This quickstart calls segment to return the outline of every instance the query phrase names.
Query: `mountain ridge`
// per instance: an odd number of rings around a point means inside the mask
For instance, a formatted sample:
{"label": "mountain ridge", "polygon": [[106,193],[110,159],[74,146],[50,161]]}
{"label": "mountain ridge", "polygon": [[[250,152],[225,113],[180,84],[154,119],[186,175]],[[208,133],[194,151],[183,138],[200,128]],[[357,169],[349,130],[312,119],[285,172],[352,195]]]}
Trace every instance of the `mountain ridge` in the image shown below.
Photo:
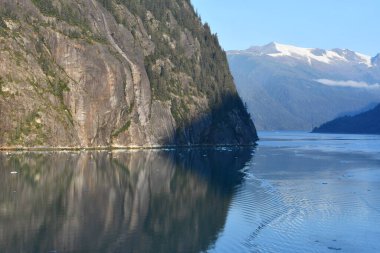
{"label": "mountain ridge", "polygon": [[348,49],[344,49],[336,48],[329,50],[318,48],[312,48],[300,47],[291,45],[283,44],[276,42],[271,42],[267,44],[262,46],[252,46],[245,50],[233,50],[229,51],[229,54],[250,53],[254,55],[265,55],[273,57],[291,57],[300,56],[306,58],[310,64],[312,59],[313,60],[329,64],[332,59],[349,62],[352,61],[356,61],[356,63],[361,63],[370,67],[377,65],[374,60],[380,55],[380,53],[373,57],[357,52]]}

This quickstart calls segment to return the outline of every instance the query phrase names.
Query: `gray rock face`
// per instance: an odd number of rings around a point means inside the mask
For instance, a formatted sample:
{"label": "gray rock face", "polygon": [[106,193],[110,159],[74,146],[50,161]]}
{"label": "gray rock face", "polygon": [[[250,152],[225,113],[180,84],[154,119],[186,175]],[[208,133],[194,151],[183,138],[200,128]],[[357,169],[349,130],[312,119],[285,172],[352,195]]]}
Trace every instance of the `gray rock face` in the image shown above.
{"label": "gray rock face", "polygon": [[305,130],[309,131],[327,121],[346,114],[360,111],[380,101],[380,69],[377,63],[377,57],[372,58],[346,49],[335,49],[331,50],[303,48],[273,43],[260,47],[254,47],[241,51],[232,51],[228,52],[229,63],[238,89],[251,114],[258,129],[263,130]]}
{"label": "gray rock face", "polygon": [[[102,147],[106,146],[123,147],[192,144],[249,144],[257,139],[256,131],[237,93],[229,72],[225,55],[207,26],[203,26],[186,0],[155,1],[159,7],[148,1],[143,1],[137,5],[132,1],[60,0],[22,0],[18,1],[0,0],[0,7],[0,133],[0,147],[40,146],[57,147]],[[230,138],[216,138],[215,128],[226,133]],[[172,14],[181,12],[185,18],[179,20],[180,16]],[[233,98],[226,104],[224,97]],[[220,114],[220,118],[215,115],[216,110]]]}

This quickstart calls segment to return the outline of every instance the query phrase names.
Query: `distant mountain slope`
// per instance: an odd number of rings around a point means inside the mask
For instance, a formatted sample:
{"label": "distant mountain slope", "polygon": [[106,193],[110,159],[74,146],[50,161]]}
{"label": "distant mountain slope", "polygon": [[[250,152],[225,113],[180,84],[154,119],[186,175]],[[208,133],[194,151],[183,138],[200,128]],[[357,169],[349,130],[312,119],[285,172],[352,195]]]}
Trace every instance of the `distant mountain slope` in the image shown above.
{"label": "distant mountain slope", "polygon": [[372,104],[377,104],[380,100],[380,72],[379,55],[372,58],[368,56],[345,49],[338,49],[328,50],[309,48],[303,48],[275,43],[271,43],[264,46],[251,48],[241,51],[229,51],[228,56],[230,67],[239,92],[253,117],[256,127],[260,130],[310,130],[329,120],[333,119],[348,112],[358,112]]}
{"label": "distant mountain slope", "polygon": [[314,133],[337,133],[360,134],[380,134],[380,104],[373,109],[363,113],[353,116],[347,116],[341,117],[326,123],[319,127],[313,130]]}

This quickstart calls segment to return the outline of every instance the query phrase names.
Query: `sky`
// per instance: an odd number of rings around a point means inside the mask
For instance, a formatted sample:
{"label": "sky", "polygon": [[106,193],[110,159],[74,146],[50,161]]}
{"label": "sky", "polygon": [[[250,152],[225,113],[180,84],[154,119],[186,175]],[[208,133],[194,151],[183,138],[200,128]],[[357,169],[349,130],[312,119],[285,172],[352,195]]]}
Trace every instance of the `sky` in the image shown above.
{"label": "sky", "polygon": [[195,8],[200,15],[203,22],[209,22],[213,33],[217,33],[220,43],[225,50],[245,49],[254,45],[264,45],[274,41],[279,43],[305,47],[329,49],[336,48],[348,49],[373,56],[380,52],[380,0],[191,0]]}

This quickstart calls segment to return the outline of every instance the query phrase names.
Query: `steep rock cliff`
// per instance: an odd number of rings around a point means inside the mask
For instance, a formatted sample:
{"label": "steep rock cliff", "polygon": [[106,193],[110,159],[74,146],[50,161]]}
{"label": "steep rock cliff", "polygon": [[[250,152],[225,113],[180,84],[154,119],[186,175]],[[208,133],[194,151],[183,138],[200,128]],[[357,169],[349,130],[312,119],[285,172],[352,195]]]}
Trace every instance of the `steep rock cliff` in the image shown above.
{"label": "steep rock cliff", "polygon": [[144,146],[196,144],[249,144],[257,139],[256,131],[237,93],[228,68],[225,54],[207,25],[202,25],[188,0],[127,1],[120,0],[0,0],[0,133],[0,147],[34,146],[65,147]]}

